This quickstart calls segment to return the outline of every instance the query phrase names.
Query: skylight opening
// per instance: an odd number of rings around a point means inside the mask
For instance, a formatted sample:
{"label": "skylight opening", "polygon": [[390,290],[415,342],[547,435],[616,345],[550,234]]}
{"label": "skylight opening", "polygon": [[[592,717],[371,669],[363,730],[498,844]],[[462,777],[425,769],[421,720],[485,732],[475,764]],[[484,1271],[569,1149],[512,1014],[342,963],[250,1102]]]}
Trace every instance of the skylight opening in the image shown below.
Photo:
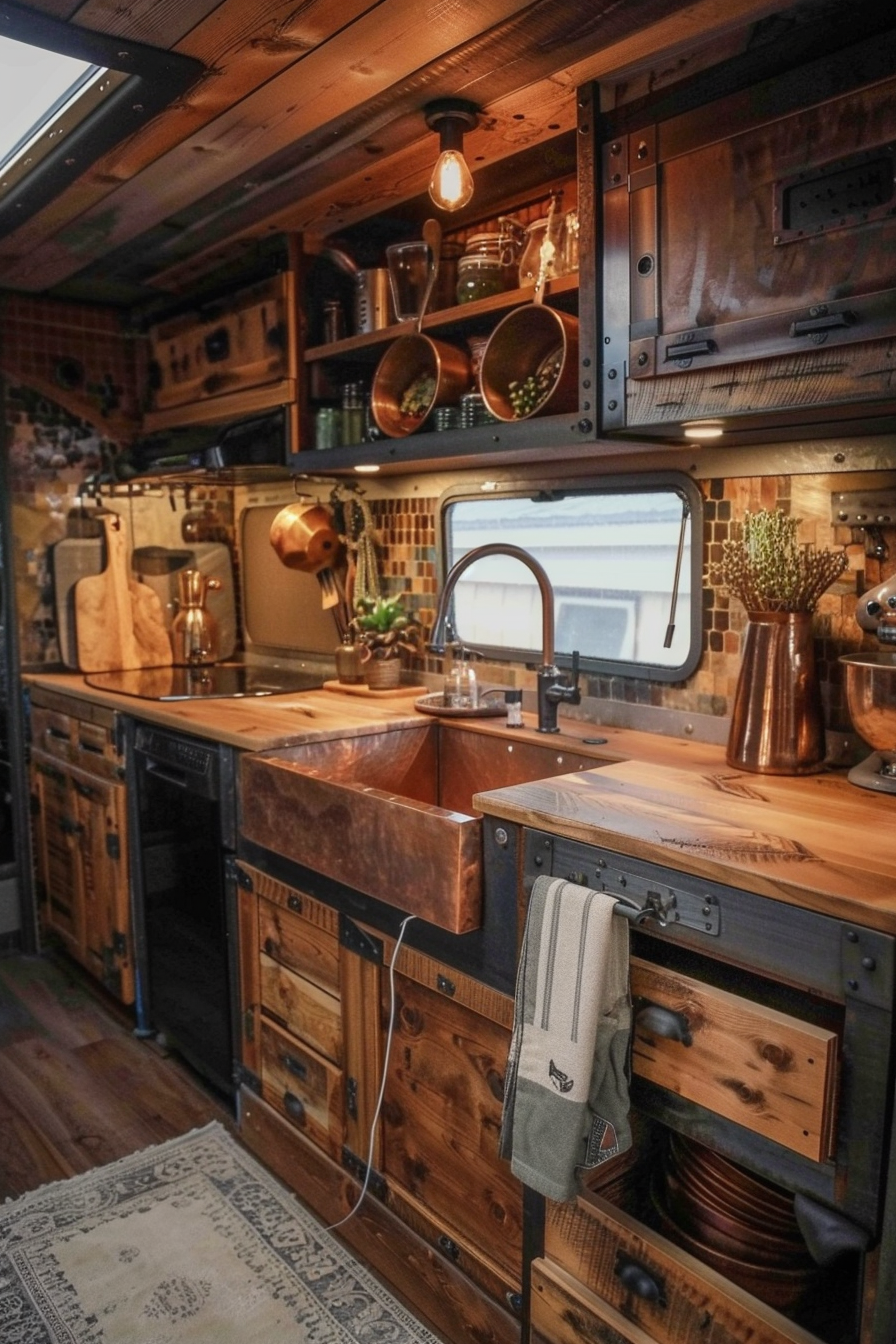
{"label": "skylight opening", "polygon": [[66,115],[77,101],[107,74],[105,67],[6,37],[0,37],[0,173],[8,173],[23,157],[54,146],[69,128],[65,122]]}

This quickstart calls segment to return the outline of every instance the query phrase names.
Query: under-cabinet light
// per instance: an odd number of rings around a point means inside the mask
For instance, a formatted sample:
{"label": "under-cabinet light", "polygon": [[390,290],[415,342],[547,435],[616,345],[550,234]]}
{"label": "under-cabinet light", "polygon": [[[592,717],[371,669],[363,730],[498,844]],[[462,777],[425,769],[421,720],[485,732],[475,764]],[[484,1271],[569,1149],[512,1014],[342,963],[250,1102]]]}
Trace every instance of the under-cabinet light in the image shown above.
{"label": "under-cabinet light", "polygon": [[464,131],[476,127],[479,109],[473,104],[459,99],[444,99],[430,103],[423,109],[427,126],[439,134],[440,150],[429,185],[429,195],[435,205],[448,212],[459,210],[472,199],[474,188],[473,179],[462,152]]}
{"label": "under-cabinet light", "polygon": [[708,421],[703,421],[683,424],[682,428],[685,437],[689,439],[702,440],[712,440],[724,435],[724,427],[720,421]]}
{"label": "under-cabinet light", "polygon": [[379,472],[379,465],[375,464],[356,464],[353,469],[356,473],[363,474],[373,474]]}

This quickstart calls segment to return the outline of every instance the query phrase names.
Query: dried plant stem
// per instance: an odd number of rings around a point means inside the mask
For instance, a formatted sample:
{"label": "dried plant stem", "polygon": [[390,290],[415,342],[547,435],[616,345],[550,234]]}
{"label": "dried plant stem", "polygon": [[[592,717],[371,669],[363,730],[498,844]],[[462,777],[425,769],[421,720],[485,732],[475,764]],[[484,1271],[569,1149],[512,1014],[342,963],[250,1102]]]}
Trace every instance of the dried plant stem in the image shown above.
{"label": "dried plant stem", "polygon": [[842,574],[847,564],[846,552],[819,551],[813,545],[799,542],[796,535],[800,520],[778,511],[762,510],[754,514],[745,513],[740,537],[722,542],[722,559],[708,566],[708,581],[720,583],[742,602],[749,613],[767,611],[812,612],[826,589]]}

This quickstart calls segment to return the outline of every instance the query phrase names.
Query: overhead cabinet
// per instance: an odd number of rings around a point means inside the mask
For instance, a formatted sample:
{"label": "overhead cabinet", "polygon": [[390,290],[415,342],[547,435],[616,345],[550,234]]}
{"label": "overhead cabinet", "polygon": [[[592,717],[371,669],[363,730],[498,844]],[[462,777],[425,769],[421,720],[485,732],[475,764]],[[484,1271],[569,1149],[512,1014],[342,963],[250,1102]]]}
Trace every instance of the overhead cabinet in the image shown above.
{"label": "overhead cabinet", "polygon": [[144,429],[150,432],[188,424],[211,423],[292,402],[296,397],[295,352],[295,275],[289,270],[247,286],[229,297],[157,323],[149,330],[151,407],[144,418]]}
{"label": "overhead cabinet", "polygon": [[602,148],[604,365],[602,422],[604,430],[663,436],[684,422],[719,416],[727,430],[893,416],[896,317],[896,80],[893,76],[894,40],[888,37],[677,115],[608,117]]}

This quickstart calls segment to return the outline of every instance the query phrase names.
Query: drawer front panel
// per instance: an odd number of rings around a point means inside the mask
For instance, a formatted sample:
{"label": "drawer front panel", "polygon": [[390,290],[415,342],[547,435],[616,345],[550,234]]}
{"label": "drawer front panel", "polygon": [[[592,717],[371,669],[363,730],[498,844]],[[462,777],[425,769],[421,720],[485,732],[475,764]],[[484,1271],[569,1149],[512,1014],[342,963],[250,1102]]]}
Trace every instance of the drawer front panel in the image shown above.
{"label": "drawer front panel", "polygon": [[628,1321],[561,1268],[541,1258],[532,1263],[531,1329],[530,1344],[652,1344],[652,1338],[636,1325]]}
{"label": "drawer front panel", "polygon": [[[818,1339],[679,1248],[591,1192],[565,1204],[549,1203],[545,1232],[545,1255],[658,1344],[683,1344],[698,1340],[721,1344],[818,1344]],[[657,1293],[640,1295],[620,1273],[632,1263],[656,1286]]]}
{"label": "drawer front panel", "polygon": [[816,1161],[825,1161],[833,1151],[838,1048],[837,1034],[678,973],[632,958],[631,985],[635,1008],[632,1067],[635,1074]]}
{"label": "drawer front panel", "polygon": [[71,761],[73,756],[72,740],[74,724],[69,715],[32,703],[31,716],[31,741],[33,747],[63,761]]}
{"label": "drawer front panel", "polygon": [[267,955],[321,988],[333,994],[339,993],[339,956],[338,941],[334,935],[287,909],[262,898],[259,902],[259,942],[261,950]]}
{"label": "drawer front panel", "polygon": [[260,954],[260,995],[262,1008],[282,1021],[289,1031],[336,1065],[342,1065],[341,1005],[338,998],[264,954]]}
{"label": "drawer front panel", "polygon": [[265,1100],[336,1160],[340,1159],[343,1142],[343,1087],[341,1073],[327,1061],[309,1050],[294,1038],[268,1023],[263,1023],[261,1028],[262,1046],[262,1093]]}

